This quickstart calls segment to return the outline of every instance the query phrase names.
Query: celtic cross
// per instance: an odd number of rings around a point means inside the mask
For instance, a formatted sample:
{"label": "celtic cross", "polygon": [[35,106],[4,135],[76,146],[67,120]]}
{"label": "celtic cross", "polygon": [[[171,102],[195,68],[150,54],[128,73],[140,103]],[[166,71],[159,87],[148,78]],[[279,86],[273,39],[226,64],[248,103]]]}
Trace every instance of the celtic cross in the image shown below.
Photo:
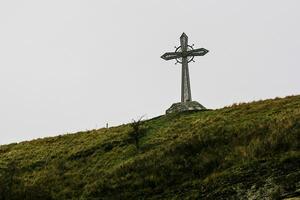
{"label": "celtic cross", "polygon": [[184,33],[183,33],[180,38],[180,43],[182,45],[178,47],[174,47],[176,48],[175,52],[168,52],[161,56],[161,58],[165,60],[169,60],[176,59],[176,63],[181,63],[182,65],[182,74],[181,95],[181,102],[185,102],[192,101],[191,92],[190,81],[189,74],[188,63],[192,61],[194,62],[194,57],[197,56],[203,56],[210,51],[203,48],[195,49],[194,50],[192,45],[188,45],[188,36]]}

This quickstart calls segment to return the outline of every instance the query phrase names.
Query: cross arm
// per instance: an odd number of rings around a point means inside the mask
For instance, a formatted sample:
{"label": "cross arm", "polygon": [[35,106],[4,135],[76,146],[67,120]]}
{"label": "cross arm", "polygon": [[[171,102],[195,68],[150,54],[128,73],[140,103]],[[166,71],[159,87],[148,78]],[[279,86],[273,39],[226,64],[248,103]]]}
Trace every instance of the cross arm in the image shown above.
{"label": "cross arm", "polygon": [[203,48],[198,48],[200,49],[194,49],[187,52],[188,56],[203,56],[209,52],[208,50]]}
{"label": "cross arm", "polygon": [[184,33],[183,33],[180,38],[181,48],[182,52],[186,52],[188,49],[188,36]]}
{"label": "cross arm", "polygon": [[182,57],[182,53],[180,52],[168,52],[164,54],[160,57],[165,60],[170,60]]}

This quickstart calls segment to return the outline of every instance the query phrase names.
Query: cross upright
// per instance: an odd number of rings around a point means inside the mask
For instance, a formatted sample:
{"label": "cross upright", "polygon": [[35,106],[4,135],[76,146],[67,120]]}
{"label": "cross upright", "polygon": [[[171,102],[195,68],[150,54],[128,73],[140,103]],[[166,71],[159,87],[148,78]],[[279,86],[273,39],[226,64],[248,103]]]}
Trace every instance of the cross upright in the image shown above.
{"label": "cross upright", "polygon": [[195,49],[194,50],[192,45],[188,45],[188,36],[184,33],[183,33],[180,38],[180,43],[182,45],[178,47],[174,47],[176,48],[175,52],[168,52],[161,56],[161,58],[165,60],[169,60],[176,59],[176,63],[181,63],[182,65],[182,73],[181,94],[181,102],[187,102],[192,101],[191,92],[190,81],[189,74],[188,63],[195,60],[193,60],[195,56],[203,56],[210,51],[203,48]]}

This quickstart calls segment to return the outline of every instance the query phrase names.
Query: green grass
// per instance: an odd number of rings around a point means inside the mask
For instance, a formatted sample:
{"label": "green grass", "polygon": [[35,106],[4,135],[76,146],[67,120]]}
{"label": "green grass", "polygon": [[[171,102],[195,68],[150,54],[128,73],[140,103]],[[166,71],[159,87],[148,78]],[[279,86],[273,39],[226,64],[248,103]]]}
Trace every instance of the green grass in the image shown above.
{"label": "green grass", "polygon": [[144,122],[143,127],[143,134],[140,140],[140,149],[136,149],[129,136],[132,130],[129,124],[111,128],[95,130],[7,145],[0,146],[0,199],[150,199],[232,199],[259,195],[260,188],[269,191],[268,195],[275,199],[288,194],[300,188],[300,96],[293,96],[284,98],[234,105],[217,110],[197,112],[189,112],[158,117]]}

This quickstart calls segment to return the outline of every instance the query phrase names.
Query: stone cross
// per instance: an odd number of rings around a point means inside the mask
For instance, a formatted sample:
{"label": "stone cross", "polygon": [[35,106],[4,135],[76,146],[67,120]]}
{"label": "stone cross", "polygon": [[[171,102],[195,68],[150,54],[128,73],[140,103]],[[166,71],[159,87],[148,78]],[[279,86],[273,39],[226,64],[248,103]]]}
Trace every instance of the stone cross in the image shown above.
{"label": "stone cross", "polygon": [[176,63],[181,63],[182,65],[182,74],[181,95],[181,102],[187,102],[192,101],[191,92],[190,81],[189,74],[188,63],[195,60],[193,60],[195,56],[203,56],[210,51],[203,48],[195,49],[193,49],[193,46],[188,45],[188,36],[184,33],[183,33],[180,38],[180,43],[182,45],[178,47],[174,47],[176,48],[175,52],[168,52],[161,56],[161,58],[165,60],[169,60],[176,59]]}

